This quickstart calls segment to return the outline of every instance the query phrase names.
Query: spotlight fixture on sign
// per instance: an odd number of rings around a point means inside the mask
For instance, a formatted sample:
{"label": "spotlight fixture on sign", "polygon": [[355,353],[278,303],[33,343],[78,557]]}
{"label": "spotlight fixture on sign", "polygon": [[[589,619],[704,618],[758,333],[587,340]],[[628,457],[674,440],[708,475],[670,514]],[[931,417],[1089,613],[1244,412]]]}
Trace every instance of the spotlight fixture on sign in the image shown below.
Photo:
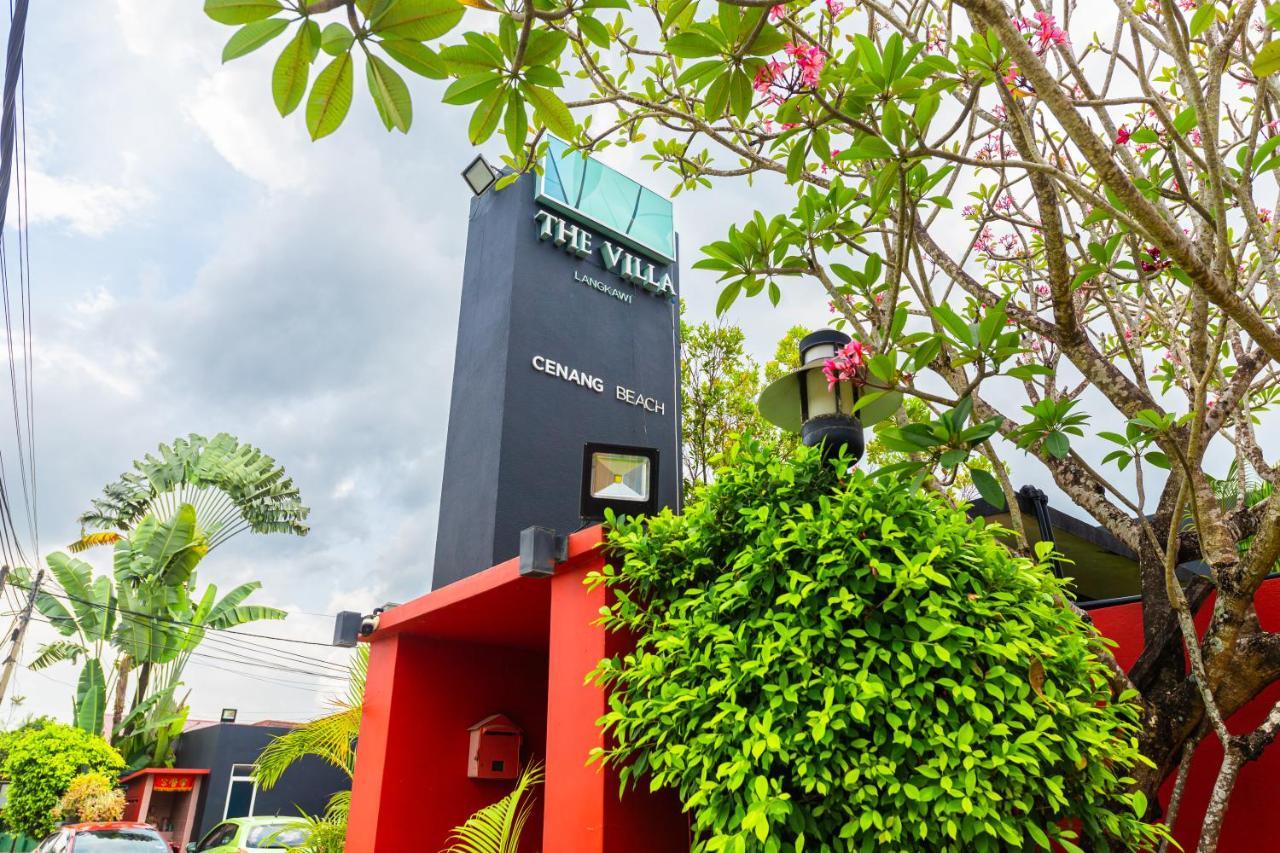
{"label": "spotlight fixture on sign", "polygon": [[490,188],[496,181],[499,174],[485,159],[482,155],[478,155],[463,171],[462,176],[475,195],[480,196]]}
{"label": "spotlight fixture on sign", "polygon": [[223,723],[232,723],[236,722],[237,716],[237,710],[233,708],[225,708],[221,710],[220,721]]}
{"label": "spotlight fixture on sign", "polygon": [[828,360],[836,358],[851,339],[845,333],[828,329],[811,333],[801,340],[799,347],[801,366],[770,384],[762,393],[758,402],[759,411],[765,419],[786,431],[800,434],[806,447],[821,445],[826,453],[833,454],[846,447],[853,460],[861,458],[864,448],[863,429],[893,414],[901,404],[901,394],[897,392],[881,392],[874,399],[863,401],[867,391],[846,380],[829,384],[823,369]]}
{"label": "spotlight fixture on sign", "polygon": [[651,448],[595,443],[587,443],[584,448],[582,489],[580,502],[582,519],[598,520],[603,518],[606,509],[611,509],[618,514],[635,515],[650,514],[656,510],[658,502],[658,449]]}

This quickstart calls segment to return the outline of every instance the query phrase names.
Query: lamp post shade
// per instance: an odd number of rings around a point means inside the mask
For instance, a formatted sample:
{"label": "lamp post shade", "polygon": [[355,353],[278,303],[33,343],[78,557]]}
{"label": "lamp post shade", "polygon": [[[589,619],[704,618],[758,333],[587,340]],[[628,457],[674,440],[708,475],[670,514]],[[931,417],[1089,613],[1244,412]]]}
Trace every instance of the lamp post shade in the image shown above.
{"label": "lamp post shade", "polygon": [[901,406],[901,393],[894,391],[886,392],[854,411],[863,393],[862,389],[842,380],[831,389],[823,370],[826,361],[837,356],[842,348],[850,342],[849,336],[839,331],[827,329],[808,334],[799,344],[800,366],[771,383],[761,394],[757,405],[763,418],[786,432],[799,433],[807,446],[823,445],[830,453],[847,446],[854,458],[860,458],[863,448],[862,429],[892,415]]}

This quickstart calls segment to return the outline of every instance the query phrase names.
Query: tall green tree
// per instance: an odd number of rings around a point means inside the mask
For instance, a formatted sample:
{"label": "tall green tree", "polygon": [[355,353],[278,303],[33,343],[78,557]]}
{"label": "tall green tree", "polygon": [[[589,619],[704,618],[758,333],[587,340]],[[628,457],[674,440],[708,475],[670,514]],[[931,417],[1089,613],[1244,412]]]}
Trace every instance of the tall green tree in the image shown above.
{"label": "tall green tree", "polygon": [[[70,549],[74,552],[105,544],[113,547],[112,573],[95,577],[91,565],[67,554],[53,553],[47,560],[56,589],[42,588],[35,605],[65,638],[42,646],[30,665],[36,670],[62,661],[83,662],[73,706],[76,725],[94,734],[102,732],[109,697],[114,696],[114,730],[108,734],[131,762],[164,765],[172,761],[172,742],[185,723],[187,708],[180,691],[185,667],[210,630],[224,630],[256,621],[284,619],[285,611],[245,602],[262,584],[256,581],[242,584],[220,597],[216,585],[199,586],[196,569],[213,548],[241,532],[306,534],[306,509],[294,484],[273,458],[225,433],[208,440],[196,434],[165,445],[134,463],[133,469],[108,486],[80,521],[90,527]],[[29,569],[17,572],[18,583],[31,584]]]}
{"label": "tall green tree", "polygon": [[744,335],[739,327],[726,324],[699,323],[693,324],[681,320],[681,433],[685,490],[709,482],[714,466],[713,460],[722,453],[731,436],[766,428],[756,409],[756,399],[760,390],[759,367],[745,350]]}

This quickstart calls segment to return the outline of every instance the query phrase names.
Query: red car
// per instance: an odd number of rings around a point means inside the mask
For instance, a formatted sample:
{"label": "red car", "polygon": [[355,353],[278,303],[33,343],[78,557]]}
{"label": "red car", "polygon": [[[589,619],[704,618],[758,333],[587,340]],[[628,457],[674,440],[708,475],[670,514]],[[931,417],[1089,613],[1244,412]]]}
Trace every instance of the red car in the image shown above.
{"label": "red car", "polygon": [[65,825],[43,840],[33,853],[170,853],[171,847],[151,825],[138,822],[102,822]]}

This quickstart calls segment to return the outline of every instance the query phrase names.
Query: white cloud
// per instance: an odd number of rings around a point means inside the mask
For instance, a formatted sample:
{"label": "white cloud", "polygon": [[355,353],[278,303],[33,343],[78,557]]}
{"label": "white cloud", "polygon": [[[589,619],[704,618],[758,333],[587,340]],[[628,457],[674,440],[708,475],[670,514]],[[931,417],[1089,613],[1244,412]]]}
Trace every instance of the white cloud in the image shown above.
{"label": "white cloud", "polygon": [[303,186],[307,180],[309,159],[299,149],[310,144],[296,115],[282,122],[265,91],[264,69],[250,64],[235,68],[229,67],[200,81],[194,98],[186,108],[187,115],[203,132],[220,155],[239,172],[272,190],[289,190]]}
{"label": "white cloud", "polygon": [[[152,199],[150,192],[143,188],[92,181],[70,176],[55,176],[36,169],[30,171],[27,186],[30,200],[28,210],[32,224],[51,222],[64,224],[75,232],[92,237],[100,237],[116,229],[131,214],[148,204]],[[10,223],[17,223],[17,195],[10,195],[8,219]]]}

